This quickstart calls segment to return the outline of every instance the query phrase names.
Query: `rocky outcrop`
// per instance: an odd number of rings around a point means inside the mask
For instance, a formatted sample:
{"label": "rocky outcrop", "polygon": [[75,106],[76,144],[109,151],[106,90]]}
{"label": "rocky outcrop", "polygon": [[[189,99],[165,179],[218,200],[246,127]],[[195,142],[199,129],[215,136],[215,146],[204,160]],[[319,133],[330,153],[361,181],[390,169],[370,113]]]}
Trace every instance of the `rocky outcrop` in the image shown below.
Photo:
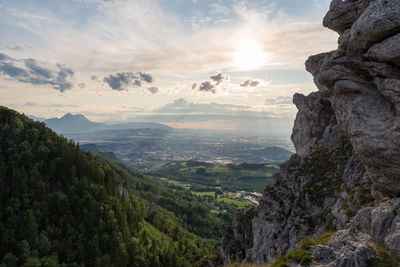
{"label": "rocky outcrop", "polygon": [[[340,38],[340,50],[331,53],[314,56],[306,63],[307,68],[314,76],[320,90],[328,90],[333,93],[332,104],[336,118],[367,170],[369,175],[373,182],[373,193],[377,198],[385,196],[397,196],[400,192],[400,165],[396,159],[400,157],[400,129],[399,96],[400,69],[397,64],[399,51],[395,47],[399,47],[400,19],[400,0],[377,0],[371,2],[342,36],[347,32],[347,37]],[[336,23],[325,23],[330,28],[337,30]],[[336,8],[340,10],[340,3],[335,3]],[[345,22],[341,22],[342,27],[349,26]],[[328,13],[328,17],[335,21],[334,17]],[[358,1],[354,1],[352,6],[357,6]],[[347,1],[341,1],[345,7]],[[365,1],[361,1],[362,9]],[[333,9],[330,13],[334,13]]]}
{"label": "rocky outcrop", "polygon": [[[235,218],[247,218],[243,220],[235,219],[229,234],[224,236],[220,254],[223,262],[271,262],[276,257],[299,247],[299,243],[304,236],[316,237],[327,230],[336,232],[327,243],[307,247],[307,251],[315,259],[307,264],[311,266],[366,266],[379,258],[377,247],[383,247],[392,252],[400,253],[400,218],[397,214],[400,192],[400,0],[333,0],[324,21],[324,25],[340,34],[338,50],[309,57],[305,68],[313,75],[318,91],[307,96],[296,94],[293,98],[298,110],[291,138],[296,148],[296,154],[283,164],[274,184],[266,188],[259,206],[253,213],[254,217],[245,216],[246,210],[239,213]],[[252,224],[246,227],[239,222]],[[380,202],[383,198],[392,200]]]}

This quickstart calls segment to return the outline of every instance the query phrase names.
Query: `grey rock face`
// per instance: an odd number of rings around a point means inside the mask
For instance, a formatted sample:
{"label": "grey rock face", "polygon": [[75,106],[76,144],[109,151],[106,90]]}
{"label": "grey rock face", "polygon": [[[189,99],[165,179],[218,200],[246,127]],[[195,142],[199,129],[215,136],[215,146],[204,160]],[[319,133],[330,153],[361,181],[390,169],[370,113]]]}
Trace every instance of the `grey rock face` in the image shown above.
{"label": "grey rock face", "polygon": [[[327,244],[312,246],[307,250],[316,258],[309,266],[365,266],[376,257],[376,246],[381,246],[400,254],[400,162],[400,0],[333,0],[324,21],[325,26],[339,33],[339,50],[312,56],[306,61],[306,69],[313,75],[318,91],[307,96],[296,94],[294,99],[298,112],[293,128],[292,139],[297,151],[281,168],[274,185],[268,186],[265,190],[256,215],[246,222],[252,227],[243,227],[241,218],[233,222],[230,236],[225,234],[221,251],[222,262],[271,262],[278,254],[298,248],[300,239],[306,236],[315,237],[328,230],[337,230]],[[393,198],[387,201],[379,202],[383,197]]]}
{"label": "grey rock face", "polygon": [[[365,205],[367,200],[358,201],[360,192],[356,192],[359,187],[369,194],[371,184],[359,159],[352,147],[337,124],[331,104],[332,94],[328,91],[311,93],[309,96],[295,95],[294,100],[299,110],[294,126],[292,138],[296,147],[297,153],[281,166],[280,173],[275,176],[276,183],[266,188],[255,217],[251,219],[251,227],[246,229],[238,222],[242,222],[243,214],[238,214],[232,224],[232,233],[224,236],[220,254],[225,263],[246,261],[258,263],[272,261],[274,257],[287,249],[293,248],[304,237],[308,235],[318,235],[329,229],[339,229],[349,223],[350,206],[355,205],[360,206]],[[252,242],[242,242],[250,237],[252,237]],[[349,194],[354,196],[351,200]]]}
{"label": "grey rock face", "polygon": [[325,245],[318,245],[316,246],[312,246],[310,249],[310,251],[315,259],[320,263],[324,264],[328,264],[333,261],[336,257],[335,252],[333,248]]}
{"label": "grey rock face", "polygon": [[396,65],[400,66],[400,34],[398,34],[385,40],[372,46],[368,51],[366,54],[366,57],[371,59],[377,61],[392,63]]}
{"label": "grey rock face", "polygon": [[355,227],[354,231],[369,235],[370,239],[373,240],[376,245],[387,248],[392,251],[398,253],[400,252],[400,210],[399,212],[400,204],[400,198],[395,198],[381,203],[373,208],[361,209],[354,218],[351,223]]}
{"label": "grey rock face", "polygon": [[[344,267],[352,267],[356,266],[363,267],[367,267],[370,260],[374,258],[376,254],[374,249],[374,245],[371,241],[369,235],[362,233],[356,233],[345,230],[340,230],[334,235],[333,235],[326,246],[319,246],[311,247],[310,250],[316,261],[323,263],[327,266]],[[320,252],[325,251],[325,254]]]}
{"label": "grey rock face", "polygon": [[[396,116],[398,117],[400,113],[400,80],[387,78],[388,79],[374,78],[374,83],[382,96],[388,100],[395,107],[396,111]],[[400,121],[396,121],[397,124]]]}
{"label": "grey rock face", "polygon": [[362,13],[372,0],[347,0],[345,1],[341,0],[333,0],[331,3],[330,8],[323,21],[324,26],[333,30],[341,34],[347,29],[351,27],[354,22]]}
{"label": "grey rock face", "polygon": [[232,223],[232,227],[224,233],[220,250],[220,257],[223,262],[233,262],[242,261],[246,256],[247,252],[253,245],[252,221],[258,213],[258,210],[252,208],[248,210],[242,210],[237,213]]}
{"label": "grey rock face", "polygon": [[[351,26],[347,52],[343,51],[327,55],[323,54],[311,57],[306,64],[308,70],[312,73],[319,88],[326,88],[333,93],[332,104],[335,115],[339,125],[344,131],[367,170],[370,177],[374,181],[373,192],[377,198],[385,196],[396,196],[400,194],[400,166],[395,159],[400,157],[399,98],[400,69],[394,64],[381,62],[396,62],[400,44],[398,34],[400,30],[400,0],[376,0],[371,3]],[[370,49],[367,55],[368,61],[364,60],[358,56]],[[350,31],[345,31],[348,36]]]}
{"label": "grey rock face", "polygon": [[348,53],[362,53],[367,51],[371,46],[399,33],[400,27],[400,18],[398,15],[400,12],[400,0],[377,0],[373,1],[351,27],[351,35],[349,41]]}
{"label": "grey rock face", "polygon": [[323,93],[312,93],[309,97],[299,94],[295,94],[293,100],[299,111],[297,114],[296,121],[294,125],[292,136],[292,140],[296,147],[296,151],[298,155],[303,156],[310,153],[318,144],[324,132],[324,131],[331,122],[333,113],[329,99],[329,92]]}

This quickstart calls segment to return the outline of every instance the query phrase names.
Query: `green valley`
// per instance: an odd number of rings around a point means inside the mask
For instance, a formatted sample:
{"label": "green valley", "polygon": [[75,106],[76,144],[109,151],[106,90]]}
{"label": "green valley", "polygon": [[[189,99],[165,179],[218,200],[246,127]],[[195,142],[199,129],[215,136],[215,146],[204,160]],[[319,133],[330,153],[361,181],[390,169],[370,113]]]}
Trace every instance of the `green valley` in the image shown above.
{"label": "green valley", "polygon": [[258,205],[258,202],[262,195],[261,193],[267,184],[271,184],[274,181],[273,176],[279,169],[278,165],[271,163],[250,164],[244,163],[237,165],[232,164],[220,165],[204,162],[189,160],[191,161],[173,162],[165,165],[154,171],[147,174],[160,181],[166,186],[175,188],[175,190],[186,191],[200,200],[208,206],[214,214],[218,214],[228,223],[231,221],[237,209],[247,208],[252,205]]}
{"label": "green valley", "polygon": [[210,163],[190,160],[191,161],[177,162],[169,163],[154,171],[149,173],[151,175],[172,181],[178,181],[182,184],[191,184],[191,191],[198,191],[202,192],[211,191],[215,191],[219,189],[232,192],[241,191],[251,191],[262,192],[266,185],[273,182],[273,175],[279,170],[279,166],[274,163],[244,163],[237,165],[232,164],[222,165],[218,165]]}
{"label": "green valley", "polygon": [[57,135],[42,123],[36,122],[12,110],[0,107],[0,266],[201,266],[216,255],[216,251],[226,218],[222,215],[214,212],[208,205],[183,188],[172,188],[157,179],[143,175],[119,162],[109,162],[90,153],[83,153],[77,144]]}

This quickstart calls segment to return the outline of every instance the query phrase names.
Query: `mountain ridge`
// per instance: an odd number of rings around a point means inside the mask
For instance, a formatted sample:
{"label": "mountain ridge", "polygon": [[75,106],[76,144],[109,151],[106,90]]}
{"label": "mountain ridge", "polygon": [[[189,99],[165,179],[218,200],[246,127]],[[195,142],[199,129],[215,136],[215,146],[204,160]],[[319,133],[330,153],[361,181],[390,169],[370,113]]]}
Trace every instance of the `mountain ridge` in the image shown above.
{"label": "mountain ridge", "polygon": [[159,123],[151,122],[132,122],[128,123],[108,124],[100,123],[91,121],[81,114],[75,114],[67,113],[60,118],[51,118],[43,120],[43,121],[47,126],[55,131],[60,134],[66,134],[87,133],[99,131],[112,130],[140,129],[144,128],[166,130],[171,130],[172,128],[168,126]]}

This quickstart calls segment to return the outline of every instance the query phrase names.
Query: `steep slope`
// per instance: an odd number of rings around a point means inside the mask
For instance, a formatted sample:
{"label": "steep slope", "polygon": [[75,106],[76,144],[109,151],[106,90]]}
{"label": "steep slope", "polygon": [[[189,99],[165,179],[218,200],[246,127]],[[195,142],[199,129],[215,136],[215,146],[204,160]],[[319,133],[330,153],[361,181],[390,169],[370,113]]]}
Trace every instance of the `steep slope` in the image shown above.
{"label": "steep slope", "polygon": [[[89,153],[83,153],[75,143],[57,135],[42,123],[32,121],[26,117],[4,107],[0,107],[0,266],[56,266],[60,264],[64,266],[200,266],[214,250],[213,239],[217,235],[217,220],[204,205],[194,200],[187,192],[165,188],[118,163],[110,163]],[[213,228],[215,231],[204,231]]]}
{"label": "steep slope", "polygon": [[[400,0],[333,0],[329,11],[324,20],[324,25],[340,33],[338,50],[310,57],[306,64],[307,70],[312,74],[319,91],[306,96],[296,94],[293,99],[299,111],[293,129],[292,139],[297,151],[281,168],[274,185],[267,187],[257,210],[239,212],[233,222],[231,229],[225,233],[220,252],[222,261],[226,263],[238,261],[257,262],[271,262],[280,256],[278,263],[284,266],[297,262],[303,265],[324,266],[398,266],[399,262],[393,254],[400,252],[400,235],[398,231],[400,217],[397,213],[400,200],[400,165],[398,160],[400,155]],[[333,235],[323,242],[312,241],[307,246],[304,238],[308,236],[315,238],[329,231]]]}

